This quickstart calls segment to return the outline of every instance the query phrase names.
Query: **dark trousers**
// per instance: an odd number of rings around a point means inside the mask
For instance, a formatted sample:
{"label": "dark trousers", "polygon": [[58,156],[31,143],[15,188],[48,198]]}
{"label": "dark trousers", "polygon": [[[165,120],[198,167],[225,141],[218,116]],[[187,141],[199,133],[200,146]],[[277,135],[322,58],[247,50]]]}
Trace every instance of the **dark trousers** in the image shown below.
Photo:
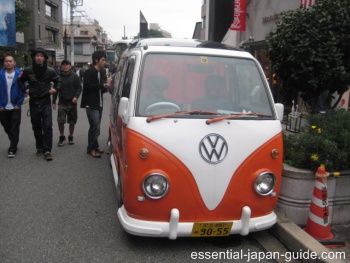
{"label": "dark trousers", "polygon": [[19,141],[19,137],[21,120],[21,109],[15,109],[11,110],[4,110],[0,111],[0,121],[4,129],[7,134],[10,141],[9,153],[10,152],[16,152],[17,150],[17,146]]}
{"label": "dark trousers", "polygon": [[88,133],[88,142],[87,151],[88,153],[93,150],[99,149],[98,136],[99,138],[100,132],[100,126],[102,115],[102,108],[96,109],[90,109],[88,106],[86,109],[87,116],[89,123],[90,127]]}
{"label": "dark trousers", "polygon": [[51,104],[46,106],[34,107],[30,107],[30,112],[32,127],[34,134],[36,142],[36,148],[39,149],[43,149],[45,153],[47,151],[51,152],[52,146],[53,135],[52,122],[52,113]]}

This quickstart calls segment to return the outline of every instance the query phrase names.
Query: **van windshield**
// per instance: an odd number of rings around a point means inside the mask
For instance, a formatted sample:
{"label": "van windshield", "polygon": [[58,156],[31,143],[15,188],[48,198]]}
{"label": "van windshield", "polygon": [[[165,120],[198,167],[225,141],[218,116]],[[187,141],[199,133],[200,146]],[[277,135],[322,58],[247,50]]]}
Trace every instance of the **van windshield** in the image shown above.
{"label": "van windshield", "polygon": [[[187,114],[182,117],[189,118],[205,118],[203,112],[211,112],[210,117],[213,117],[213,113],[219,116],[241,113],[253,113],[270,116],[274,115],[272,109],[270,97],[267,91],[268,87],[264,83],[262,74],[253,60],[240,58],[213,56],[174,54],[157,54],[151,53],[146,56],[143,66],[138,94],[136,110],[136,115],[146,117],[173,113],[181,111],[197,111],[202,114]],[[247,114],[241,116],[248,116],[247,118],[252,115]]]}

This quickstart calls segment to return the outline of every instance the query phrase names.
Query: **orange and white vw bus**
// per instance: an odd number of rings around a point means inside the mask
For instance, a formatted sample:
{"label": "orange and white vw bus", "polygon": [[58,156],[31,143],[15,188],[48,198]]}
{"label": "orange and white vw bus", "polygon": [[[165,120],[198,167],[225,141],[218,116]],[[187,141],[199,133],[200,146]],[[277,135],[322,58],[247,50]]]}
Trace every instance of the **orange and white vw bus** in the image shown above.
{"label": "orange and white vw bus", "polygon": [[273,210],[278,198],[281,181],[283,150],[282,132],[280,123],[283,113],[283,105],[274,103],[267,81],[259,64],[249,53],[217,43],[194,40],[165,39],[145,39],[135,43],[124,53],[114,80],[110,119],[110,133],[111,161],[118,197],[118,216],[122,225],[127,232],[135,235],[170,238],[185,237],[220,236],[234,234],[246,235],[251,232],[267,229],[276,222],[276,216]]}

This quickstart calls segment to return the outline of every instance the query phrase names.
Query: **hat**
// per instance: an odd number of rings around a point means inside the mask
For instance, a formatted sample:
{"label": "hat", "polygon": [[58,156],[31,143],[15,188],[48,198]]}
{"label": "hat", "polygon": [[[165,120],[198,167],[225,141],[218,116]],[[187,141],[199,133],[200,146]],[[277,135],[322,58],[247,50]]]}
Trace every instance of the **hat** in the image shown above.
{"label": "hat", "polygon": [[62,60],[61,65],[66,64],[71,65],[71,62],[68,60]]}
{"label": "hat", "polygon": [[48,58],[48,56],[46,52],[43,48],[36,48],[34,51],[33,53],[32,51],[31,58],[34,59],[34,56],[38,53],[42,53],[47,60]]}

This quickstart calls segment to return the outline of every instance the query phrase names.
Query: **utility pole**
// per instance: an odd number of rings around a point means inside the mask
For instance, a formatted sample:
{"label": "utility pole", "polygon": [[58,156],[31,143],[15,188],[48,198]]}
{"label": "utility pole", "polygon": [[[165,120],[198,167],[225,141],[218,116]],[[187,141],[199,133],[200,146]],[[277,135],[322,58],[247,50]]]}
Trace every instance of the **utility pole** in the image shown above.
{"label": "utility pole", "polygon": [[75,65],[74,58],[74,22],[73,24],[74,16],[74,8],[78,6],[82,6],[83,4],[83,0],[69,0],[70,2],[70,18],[71,36],[70,44],[71,54],[71,62],[73,67]]}
{"label": "utility pole", "polygon": [[64,33],[64,58],[66,61],[67,57],[67,31],[65,28]]}

